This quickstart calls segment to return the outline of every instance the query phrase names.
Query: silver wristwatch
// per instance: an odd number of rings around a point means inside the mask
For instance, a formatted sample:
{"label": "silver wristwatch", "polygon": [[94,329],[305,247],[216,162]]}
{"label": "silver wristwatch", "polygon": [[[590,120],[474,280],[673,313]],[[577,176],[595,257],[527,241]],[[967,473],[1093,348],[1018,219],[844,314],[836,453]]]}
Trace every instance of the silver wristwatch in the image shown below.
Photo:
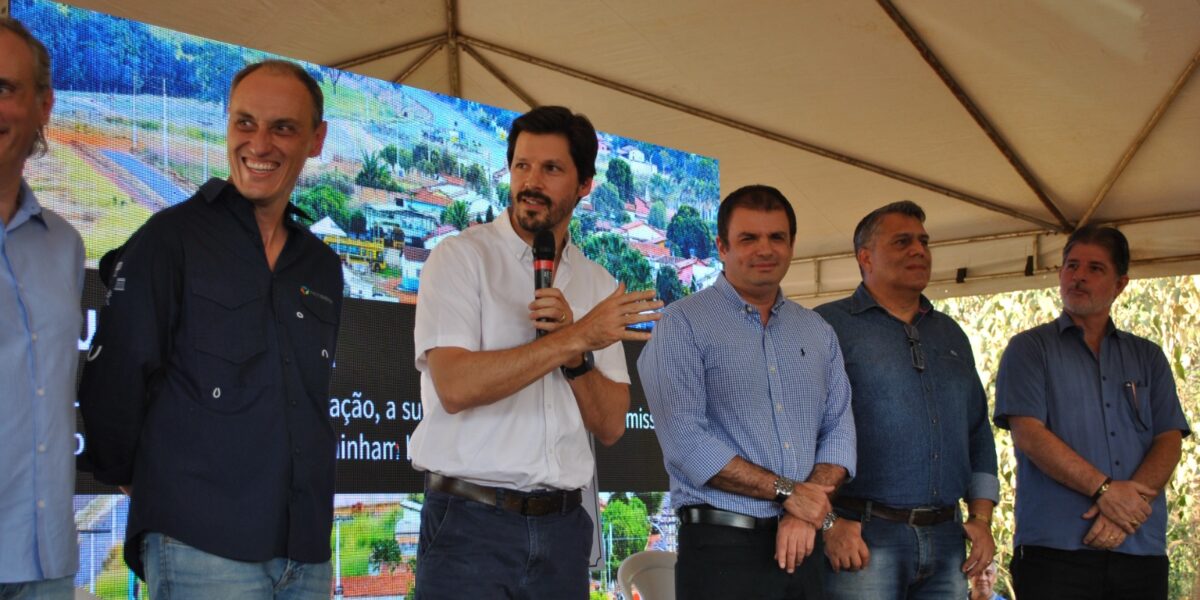
{"label": "silver wristwatch", "polygon": [[775,498],[775,502],[781,505],[785,503],[788,498],[794,493],[795,481],[779,475],[774,482]]}
{"label": "silver wristwatch", "polygon": [[839,517],[836,513],[831,511],[825,517],[822,523],[820,528],[821,532],[826,532],[831,529],[834,523]]}

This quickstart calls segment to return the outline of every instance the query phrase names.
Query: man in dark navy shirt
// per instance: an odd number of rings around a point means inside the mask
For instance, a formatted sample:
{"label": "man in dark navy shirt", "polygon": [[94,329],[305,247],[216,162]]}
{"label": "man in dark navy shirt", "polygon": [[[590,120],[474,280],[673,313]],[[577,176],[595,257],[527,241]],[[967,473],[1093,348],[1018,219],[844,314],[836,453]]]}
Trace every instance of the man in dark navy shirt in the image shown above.
{"label": "man in dark navy shirt", "polygon": [[301,211],[288,202],[306,159],[320,154],[326,132],[320,88],[302,68],[281,60],[249,65],[232,80],[227,133],[230,181],[210,180],[189,200],[156,214],[132,237],[106,277],[110,295],[87,358],[80,399],[88,440],[88,458],[98,481],[121,486],[132,496],[125,550],[126,561],[147,583],[153,597],[190,598],[328,598],[330,589],[330,536],[336,439],[324,410],[338,327],[343,283],[339,257],[295,220]]}

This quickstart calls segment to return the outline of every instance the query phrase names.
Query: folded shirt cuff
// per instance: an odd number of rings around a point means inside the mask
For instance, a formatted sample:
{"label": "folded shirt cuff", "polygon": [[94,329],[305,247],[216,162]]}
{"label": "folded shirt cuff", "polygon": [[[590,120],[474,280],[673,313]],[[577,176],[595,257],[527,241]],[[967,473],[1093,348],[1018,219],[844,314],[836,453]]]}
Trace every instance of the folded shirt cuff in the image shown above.
{"label": "folded shirt cuff", "polygon": [[972,473],[967,492],[967,500],[982,499],[991,500],[994,504],[999,504],[999,495],[1000,487],[998,477],[989,473]]}

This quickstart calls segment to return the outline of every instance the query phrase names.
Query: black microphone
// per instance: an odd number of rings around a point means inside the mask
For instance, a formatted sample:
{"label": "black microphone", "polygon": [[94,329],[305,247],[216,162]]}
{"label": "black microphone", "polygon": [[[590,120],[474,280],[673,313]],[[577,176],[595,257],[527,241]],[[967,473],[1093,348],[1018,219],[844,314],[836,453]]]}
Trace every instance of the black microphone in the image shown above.
{"label": "black microphone", "polygon": [[[549,230],[540,230],[535,235],[533,242],[533,254],[534,282],[535,290],[552,286],[554,270],[554,261],[556,245],[554,234]],[[546,331],[538,329],[537,337],[544,335]],[[539,320],[546,322],[552,319],[543,318]]]}

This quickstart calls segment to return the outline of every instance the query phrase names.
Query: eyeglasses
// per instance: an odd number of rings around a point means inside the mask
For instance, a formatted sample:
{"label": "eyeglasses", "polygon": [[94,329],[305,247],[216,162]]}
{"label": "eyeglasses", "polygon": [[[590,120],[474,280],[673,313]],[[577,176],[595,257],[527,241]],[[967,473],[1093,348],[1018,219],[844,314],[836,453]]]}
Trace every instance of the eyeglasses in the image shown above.
{"label": "eyeglasses", "polygon": [[1124,383],[1125,394],[1136,420],[1139,431],[1147,431],[1149,428],[1141,417],[1137,396],[1137,382],[1131,380]]}
{"label": "eyeglasses", "polygon": [[920,342],[920,336],[919,331],[915,326],[905,323],[904,328],[905,333],[910,346],[912,365],[918,372],[923,372],[926,366],[924,354]]}

